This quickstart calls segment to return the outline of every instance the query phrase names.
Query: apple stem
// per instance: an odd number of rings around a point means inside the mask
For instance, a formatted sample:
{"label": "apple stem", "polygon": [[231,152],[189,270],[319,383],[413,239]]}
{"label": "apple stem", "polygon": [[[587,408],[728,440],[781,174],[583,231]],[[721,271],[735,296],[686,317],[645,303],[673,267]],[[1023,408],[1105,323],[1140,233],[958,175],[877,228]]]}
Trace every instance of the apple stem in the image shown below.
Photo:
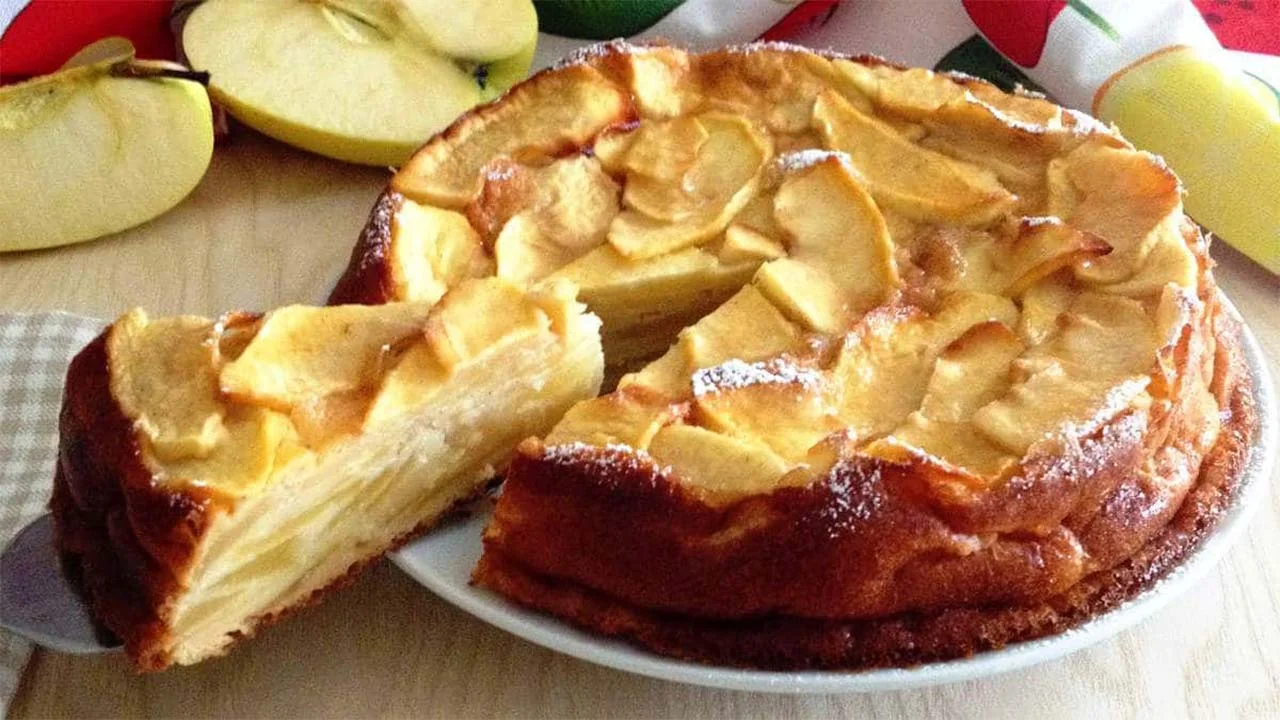
{"label": "apple stem", "polygon": [[129,63],[124,63],[112,69],[112,74],[118,77],[145,78],[154,78],[158,77],[179,79],[193,81],[205,86],[209,84],[210,74],[206,71],[198,71],[186,69],[148,66]]}

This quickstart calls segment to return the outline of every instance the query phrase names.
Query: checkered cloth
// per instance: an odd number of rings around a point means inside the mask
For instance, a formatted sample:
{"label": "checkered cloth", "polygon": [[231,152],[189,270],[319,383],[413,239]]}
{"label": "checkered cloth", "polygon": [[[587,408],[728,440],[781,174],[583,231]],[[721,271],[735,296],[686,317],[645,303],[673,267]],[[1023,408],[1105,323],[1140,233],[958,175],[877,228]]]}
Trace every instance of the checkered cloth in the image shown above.
{"label": "checkered cloth", "polygon": [[[50,494],[57,442],[57,421],[66,367],[71,357],[102,329],[103,321],[64,313],[0,314],[0,548],[29,521],[44,511]],[[0,717],[5,715],[31,650],[30,643],[0,629]]]}

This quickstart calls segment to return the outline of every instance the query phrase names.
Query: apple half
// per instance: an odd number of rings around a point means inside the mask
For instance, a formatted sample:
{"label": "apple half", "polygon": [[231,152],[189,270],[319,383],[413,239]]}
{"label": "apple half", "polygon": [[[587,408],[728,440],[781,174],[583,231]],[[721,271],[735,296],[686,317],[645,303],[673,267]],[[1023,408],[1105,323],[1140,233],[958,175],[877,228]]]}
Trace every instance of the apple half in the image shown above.
{"label": "apple half", "polygon": [[359,164],[399,166],[425,141],[471,107],[494,98],[527,75],[536,45],[537,19],[531,0],[208,0],[193,10],[182,31],[183,48],[193,67],[210,72],[210,94],[238,120],[271,137],[321,155]]}
{"label": "apple half", "polygon": [[61,71],[0,89],[0,153],[5,171],[0,172],[0,252],[46,248],[94,239],[141,224],[171,209],[193,190],[209,166],[213,147],[213,130],[209,98],[197,75],[172,62],[135,60],[133,46],[121,38],[109,38],[84,48]]}

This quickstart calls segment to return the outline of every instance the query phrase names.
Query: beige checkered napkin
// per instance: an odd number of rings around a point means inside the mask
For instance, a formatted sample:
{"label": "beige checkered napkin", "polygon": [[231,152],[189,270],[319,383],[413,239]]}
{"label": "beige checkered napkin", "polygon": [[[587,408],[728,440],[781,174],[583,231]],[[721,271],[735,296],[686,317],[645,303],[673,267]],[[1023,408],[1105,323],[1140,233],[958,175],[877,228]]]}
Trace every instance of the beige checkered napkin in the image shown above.
{"label": "beige checkered napkin", "polygon": [[[56,454],[57,432],[56,428],[65,371],[70,358],[100,331],[104,323],[100,320],[62,313],[0,314],[0,546],[7,544],[10,538],[29,521],[43,512],[49,496]],[[0,629],[0,717],[5,714],[30,651],[29,643]]]}

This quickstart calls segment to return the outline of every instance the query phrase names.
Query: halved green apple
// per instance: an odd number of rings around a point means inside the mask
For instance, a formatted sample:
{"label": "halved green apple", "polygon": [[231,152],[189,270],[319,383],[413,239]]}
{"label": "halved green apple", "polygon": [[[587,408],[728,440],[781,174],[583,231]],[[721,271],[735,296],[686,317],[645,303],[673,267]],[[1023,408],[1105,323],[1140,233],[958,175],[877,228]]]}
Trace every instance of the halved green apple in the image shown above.
{"label": "halved green apple", "polygon": [[44,248],[90,240],[138,225],[169,210],[192,191],[208,167],[213,147],[213,129],[208,95],[192,73],[175,63],[134,60],[132,46],[121,38],[112,38],[87,47],[59,72],[0,89],[0,154],[5,169],[0,174],[0,252]]}
{"label": "halved green apple", "polygon": [[183,48],[194,67],[211,72],[210,89],[215,99],[245,124],[287,143],[340,160],[373,165],[401,165],[414,150],[466,110],[497,95],[526,76],[536,43],[536,15],[530,0],[477,0],[461,3],[431,0],[208,0],[193,11],[183,30]]}

